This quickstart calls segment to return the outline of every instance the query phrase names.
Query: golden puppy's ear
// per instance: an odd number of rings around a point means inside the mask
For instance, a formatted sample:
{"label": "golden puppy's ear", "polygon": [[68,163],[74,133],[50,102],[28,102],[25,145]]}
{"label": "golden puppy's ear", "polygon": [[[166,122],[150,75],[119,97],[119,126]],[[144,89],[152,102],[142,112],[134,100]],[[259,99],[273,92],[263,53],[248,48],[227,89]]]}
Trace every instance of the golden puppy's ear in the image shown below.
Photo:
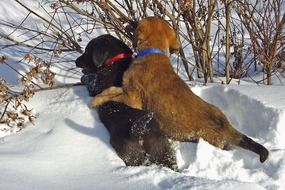
{"label": "golden puppy's ear", "polygon": [[169,29],[167,33],[168,40],[169,46],[169,51],[171,54],[174,53],[178,53],[180,48],[180,43],[177,36],[176,35],[175,31],[170,27],[169,28]]}
{"label": "golden puppy's ear", "polygon": [[170,54],[174,54],[172,53],[178,54],[179,52],[180,47],[180,43],[179,43],[177,38],[175,37],[176,38],[172,39],[173,40],[169,42],[170,46],[169,50]]}
{"label": "golden puppy's ear", "polygon": [[134,48],[138,47],[142,47],[143,42],[145,41],[151,32],[151,30],[150,25],[149,25],[147,20],[141,20],[143,21],[139,22],[134,34],[134,38],[133,43]]}

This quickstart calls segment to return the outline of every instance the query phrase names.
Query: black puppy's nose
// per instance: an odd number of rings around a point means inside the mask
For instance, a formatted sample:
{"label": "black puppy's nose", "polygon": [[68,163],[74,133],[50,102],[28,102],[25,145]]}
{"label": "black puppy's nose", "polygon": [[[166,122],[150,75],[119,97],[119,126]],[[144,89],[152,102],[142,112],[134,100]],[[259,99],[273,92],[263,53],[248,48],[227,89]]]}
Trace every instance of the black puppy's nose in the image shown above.
{"label": "black puppy's nose", "polygon": [[76,66],[80,68],[84,68],[85,66],[84,67],[83,55],[82,55],[78,57],[75,62]]}

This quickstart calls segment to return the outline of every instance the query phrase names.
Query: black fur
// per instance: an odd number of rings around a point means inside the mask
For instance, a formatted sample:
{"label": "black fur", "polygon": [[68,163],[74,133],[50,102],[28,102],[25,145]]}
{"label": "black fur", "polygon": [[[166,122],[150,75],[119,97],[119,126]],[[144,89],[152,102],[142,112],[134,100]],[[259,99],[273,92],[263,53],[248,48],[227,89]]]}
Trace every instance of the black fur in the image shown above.
{"label": "black fur", "polygon": [[[122,160],[129,166],[147,165],[153,163],[161,165],[176,170],[177,168],[175,155],[167,138],[160,129],[157,122],[153,118],[153,114],[140,110],[129,107],[124,104],[115,102],[107,102],[98,108],[99,117],[110,133],[110,142],[113,147]],[[110,35],[102,35],[90,41],[85,49],[85,53],[76,60],[76,66],[82,68],[84,74],[81,79],[82,83],[87,85],[90,96],[94,96],[110,86],[121,86],[123,73],[128,68],[131,63],[131,58],[127,58],[116,62],[113,65],[109,66],[104,65],[107,59],[111,58],[120,53],[132,53],[132,51],[121,41]]]}

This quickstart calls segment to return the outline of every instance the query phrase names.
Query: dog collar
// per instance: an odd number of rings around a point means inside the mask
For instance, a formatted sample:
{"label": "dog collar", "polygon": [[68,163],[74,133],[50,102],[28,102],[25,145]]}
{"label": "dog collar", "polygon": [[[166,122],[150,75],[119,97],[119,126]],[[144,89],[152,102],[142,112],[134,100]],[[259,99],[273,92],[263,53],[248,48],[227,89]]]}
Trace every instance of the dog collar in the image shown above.
{"label": "dog collar", "polygon": [[114,63],[122,59],[129,58],[131,58],[133,54],[131,53],[120,53],[118,54],[113,57],[109,59],[106,59],[108,60],[104,63],[108,66],[110,66]]}
{"label": "dog collar", "polygon": [[149,54],[163,54],[164,56],[165,52],[159,49],[155,48],[149,48],[144,50],[143,50],[139,52],[138,53],[136,57],[139,58],[137,57],[142,57]]}

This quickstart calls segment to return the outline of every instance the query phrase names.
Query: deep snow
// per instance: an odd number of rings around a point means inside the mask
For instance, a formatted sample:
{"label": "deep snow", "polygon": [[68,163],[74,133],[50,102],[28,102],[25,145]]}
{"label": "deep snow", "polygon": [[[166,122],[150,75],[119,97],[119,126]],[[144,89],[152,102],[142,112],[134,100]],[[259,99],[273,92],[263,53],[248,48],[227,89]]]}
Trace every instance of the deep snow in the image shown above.
{"label": "deep snow", "polygon": [[263,164],[259,163],[259,158],[256,154],[240,149],[229,151],[220,150],[201,140],[198,144],[173,142],[177,155],[180,173],[156,166],[125,167],[124,163],[116,154],[110,145],[108,132],[99,119],[96,111],[87,107],[90,99],[84,86],[38,93],[29,104],[39,113],[34,126],[30,125],[25,129],[15,134],[2,137],[0,141],[0,189],[14,190],[47,189],[71,190],[76,189],[190,189],[261,189],[283,189],[285,185],[285,164],[284,135],[279,136],[280,133],[284,134],[284,114],[285,106],[278,103],[285,94],[285,87],[279,87],[275,94],[275,100],[267,99],[276,87],[263,87],[263,94],[257,98],[251,95],[258,92],[260,87],[250,84],[243,84],[239,86],[232,85],[228,87],[220,85],[211,85],[207,87],[194,86],[192,90],[206,100],[218,106],[224,111],[236,128],[268,147],[270,151],[270,158]]}
{"label": "deep snow", "polygon": [[[34,125],[30,124],[20,132],[14,133],[13,129],[9,132],[0,131],[0,190],[84,190],[120,189],[124,190],[163,189],[224,190],[258,190],[265,189],[272,190],[285,190],[285,86],[265,86],[243,81],[238,86],[233,80],[231,85],[209,84],[208,86],[190,85],[193,91],[207,101],[217,106],[224,112],[235,127],[244,133],[267,147],[270,151],[269,159],[263,164],[259,163],[259,158],[256,154],[240,149],[229,151],[222,151],[201,140],[198,144],[173,142],[173,146],[176,151],[180,172],[175,172],[169,169],[155,166],[126,167],[123,162],[116,154],[110,144],[108,131],[100,121],[95,110],[88,107],[90,99],[84,86],[65,89],[38,92],[29,104],[37,116]],[[25,17],[27,12],[23,11],[11,1],[0,1],[0,18],[18,23]],[[53,68],[57,73],[57,83],[78,82],[80,77],[78,74],[61,69],[66,65],[62,63]],[[17,75],[0,63],[0,75],[15,85]],[[6,50],[1,52],[9,55],[11,64],[21,58],[20,47],[15,49]],[[26,0],[24,2],[39,10],[38,1]],[[26,70],[23,66],[19,64],[14,66],[21,70]],[[1,27],[0,32],[8,32],[5,28]],[[81,43],[84,47],[86,41]],[[36,23],[36,19],[30,23]]]}

